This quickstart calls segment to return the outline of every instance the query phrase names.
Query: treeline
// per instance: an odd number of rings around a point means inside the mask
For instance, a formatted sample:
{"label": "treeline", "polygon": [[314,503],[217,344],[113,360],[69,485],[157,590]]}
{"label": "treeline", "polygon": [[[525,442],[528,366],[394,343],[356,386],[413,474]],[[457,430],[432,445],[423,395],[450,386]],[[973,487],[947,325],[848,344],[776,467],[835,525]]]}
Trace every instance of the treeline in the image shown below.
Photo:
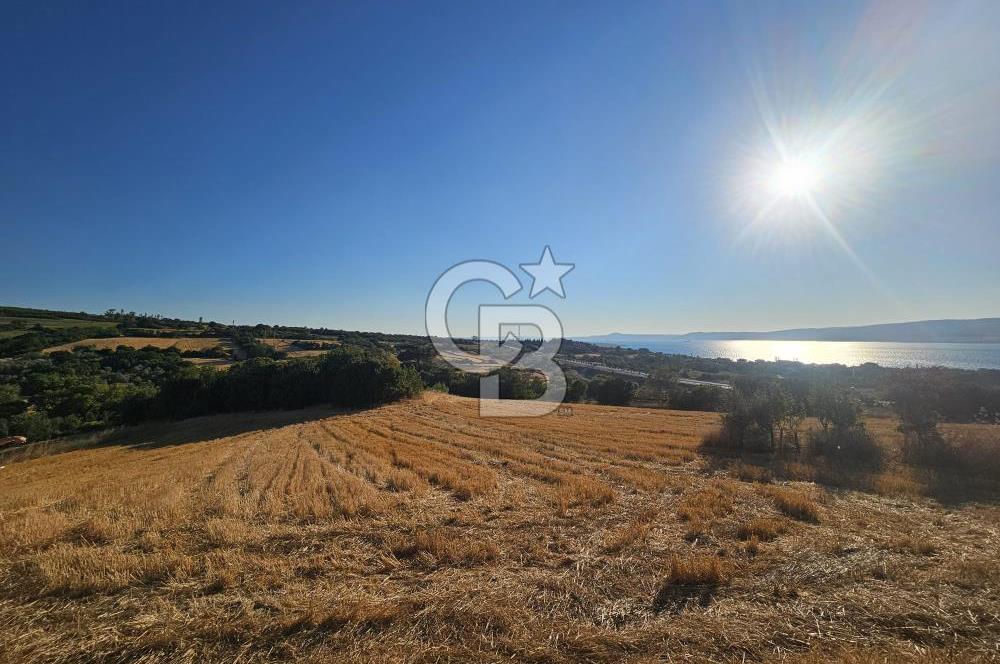
{"label": "treeline", "polygon": [[106,317],[96,314],[90,314],[86,312],[73,312],[37,309],[23,307],[5,306],[0,306],[0,317],[7,318],[61,319],[74,319],[88,321],[103,321]]}
{"label": "treeline", "polygon": [[246,330],[239,330],[231,336],[232,341],[235,347],[241,351],[244,357],[249,359],[256,358],[284,359],[287,354],[261,341]]}
{"label": "treeline", "polygon": [[[16,307],[0,307],[0,318],[9,318],[0,322],[0,330],[20,334],[0,335],[0,357],[14,357],[53,346],[94,337],[132,336],[145,337],[229,337],[245,340],[250,347],[245,356],[280,359],[282,354],[258,346],[260,339],[292,339],[320,344],[317,348],[324,348],[333,343],[383,350],[430,345],[426,337],[335,329],[261,324],[251,325],[232,325],[210,321],[195,321],[169,317],[156,313],[139,313],[122,309],[108,309],[102,314],[75,313]],[[80,325],[73,324],[73,320],[80,320]]]}
{"label": "treeline", "polygon": [[119,336],[117,329],[112,326],[106,327],[68,327],[62,328],[35,326],[15,336],[0,338],[0,358],[11,357],[41,350],[50,347],[90,338],[102,338]]}
{"label": "treeline", "polygon": [[[750,379],[735,382],[720,429],[704,438],[703,449],[730,453],[801,454],[819,458],[836,465],[881,467],[886,459],[887,451],[866,428],[863,417],[863,407],[855,392],[829,383],[818,383],[793,391],[782,381]],[[926,370],[899,373],[890,391],[893,409],[903,441],[900,450],[903,460],[913,465],[958,470],[972,475],[995,472],[1000,466],[995,456],[995,439],[992,448],[976,438],[964,444],[948,440],[938,429],[943,417],[936,409],[940,396],[937,385],[927,379]],[[807,416],[815,417],[820,426],[803,432],[802,425]]]}
{"label": "treeline", "polygon": [[669,408],[722,411],[728,408],[724,392],[710,387],[692,387],[676,384],[676,378],[689,378],[734,384],[741,380],[781,381],[787,390],[807,393],[811,386],[825,384],[851,391],[865,409],[890,409],[894,387],[916,375],[927,386],[927,402],[943,422],[1000,422],[1000,371],[983,369],[975,371],[942,367],[926,368],[889,368],[870,363],[857,366],[805,364],[791,361],[750,361],[663,354],[643,349],[601,346],[564,339],[561,355],[586,354],[588,359],[613,367],[641,371],[651,375],[637,390],[636,399],[660,401]]}
{"label": "treeline", "polygon": [[[881,468],[885,461],[885,451],[866,427],[862,415],[862,405],[852,393],[824,384],[813,385],[808,392],[796,394],[788,391],[777,381],[741,380],[735,386],[728,400],[728,408],[719,430],[706,436],[702,443],[702,450],[740,454],[748,452],[758,454],[802,455],[837,466],[866,468],[870,470]],[[820,427],[803,432],[801,426],[808,413],[819,419]]]}
{"label": "treeline", "polygon": [[[420,377],[431,389],[465,397],[480,398],[480,380],[484,375],[465,372],[449,367],[435,366],[423,366],[420,372]],[[495,372],[499,377],[499,395],[501,399],[536,399],[544,393],[546,386],[545,379],[539,375],[528,371],[510,367],[504,367]]]}
{"label": "treeline", "polygon": [[114,350],[83,348],[46,355],[33,354],[0,364],[0,435],[24,435],[31,441],[122,423],[132,424],[151,419],[175,419],[215,413],[270,409],[289,409],[324,404],[352,407],[365,407],[413,395],[423,389],[418,375],[412,367],[404,367],[390,352],[341,346],[320,357],[279,361],[258,357],[235,365],[227,371],[191,366],[175,348],[161,349],[151,347],[137,349],[121,346]]}
{"label": "treeline", "polygon": [[887,387],[886,398],[895,404],[906,392],[900,386],[919,386],[923,405],[940,420],[950,422],[961,422],[1000,423],[1000,385],[994,384],[991,379],[1000,372],[990,371],[965,372],[960,370],[938,368],[918,369],[898,369]]}
{"label": "treeline", "polygon": [[419,393],[423,386],[413,368],[403,367],[392,354],[353,347],[339,347],[320,357],[289,360],[280,362],[267,358],[255,358],[238,364],[223,372],[203,367],[188,367],[164,384],[156,394],[130,400],[123,407],[123,420],[130,423],[153,419],[176,419],[215,413],[275,409],[293,409],[322,404],[350,407],[365,407],[393,401]]}
{"label": "treeline", "polygon": [[125,403],[155,394],[160,386],[177,376],[188,366],[177,349],[135,348],[121,346],[115,350],[86,348],[56,352],[47,355],[33,354],[0,363],[0,435],[24,435],[30,440],[41,440],[64,434],[101,427],[120,422]]}
{"label": "treeline", "polygon": [[[624,380],[618,377],[602,376],[587,380],[572,372],[567,372],[567,382],[564,402],[571,403],[590,401],[605,405],[628,405],[639,386],[635,382]],[[453,368],[435,365],[424,367],[420,373],[423,382],[432,389],[466,397],[480,398],[480,380],[484,375],[465,372]],[[542,396],[546,388],[546,380],[541,374],[513,367],[504,367],[492,373],[499,377],[499,398],[504,399],[536,399]]]}

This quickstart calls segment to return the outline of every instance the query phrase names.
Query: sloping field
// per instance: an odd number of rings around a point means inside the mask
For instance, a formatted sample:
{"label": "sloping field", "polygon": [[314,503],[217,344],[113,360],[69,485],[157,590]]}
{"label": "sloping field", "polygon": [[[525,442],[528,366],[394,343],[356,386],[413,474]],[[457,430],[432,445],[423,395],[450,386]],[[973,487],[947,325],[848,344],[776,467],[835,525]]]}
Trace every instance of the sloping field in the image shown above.
{"label": "sloping field", "polygon": [[0,316],[0,324],[15,323],[21,323],[31,326],[40,325],[47,328],[60,329],[74,327],[84,327],[105,328],[114,327],[115,323],[108,321],[101,321],[67,318],[40,318],[28,317]]}
{"label": "sloping field", "polygon": [[118,337],[86,339],[48,348],[42,351],[48,353],[59,351],[68,351],[78,347],[93,347],[97,349],[114,349],[120,346],[127,346],[135,348],[143,348],[149,346],[164,348],[177,347],[180,351],[199,350],[205,350],[218,346],[229,347],[230,343],[228,339],[206,337],[180,337],[176,338],[162,337],[131,337],[124,336]]}
{"label": "sloping field", "polygon": [[4,661],[477,661],[827,661],[830,653],[850,662],[990,660],[1000,655],[1000,509],[830,490],[810,483],[755,484],[709,466],[692,451],[700,436],[718,422],[714,414],[584,406],[539,419],[479,420],[475,401],[429,393],[418,400],[351,414],[322,410],[215,417],[128,431],[98,447],[13,463],[0,470],[0,652]]}
{"label": "sloping field", "polygon": [[[66,318],[43,318],[0,316],[0,325],[19,323],[32,327],[38,325],[50,329],[62,329],[76,327],[85,328],[105,329],[114,327],[114,323],[103,321],[96,321]],[[14,330],[0,330],[0,338],[14,337],[33,330],[29,329],[18,329]]]}
{"label": "sloping field", "polygon": [[288,357],[293,358],[315,356],[321,355],[327,352],[329,348],[340,344],[338,340],[324,340],[319,342],[329,347],[322,349],[303,349],[297,346],[300,340],[292,339],[286,339],[268,338],[260,340],[261,342],[287,354]]}

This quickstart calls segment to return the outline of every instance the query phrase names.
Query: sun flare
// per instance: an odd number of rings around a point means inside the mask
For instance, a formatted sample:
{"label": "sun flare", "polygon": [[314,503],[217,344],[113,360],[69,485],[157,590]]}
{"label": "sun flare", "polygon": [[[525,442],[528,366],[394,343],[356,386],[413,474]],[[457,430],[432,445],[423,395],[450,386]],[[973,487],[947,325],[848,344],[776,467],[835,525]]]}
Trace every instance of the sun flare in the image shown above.
{"label": "sun flare", "polygon": [[775,165],[767,182],[768,187],[775,196],[787,198],[806,196],[814,192],[820,183],[821,177],[819,165],[813,161],[804,159],[787,159]]}

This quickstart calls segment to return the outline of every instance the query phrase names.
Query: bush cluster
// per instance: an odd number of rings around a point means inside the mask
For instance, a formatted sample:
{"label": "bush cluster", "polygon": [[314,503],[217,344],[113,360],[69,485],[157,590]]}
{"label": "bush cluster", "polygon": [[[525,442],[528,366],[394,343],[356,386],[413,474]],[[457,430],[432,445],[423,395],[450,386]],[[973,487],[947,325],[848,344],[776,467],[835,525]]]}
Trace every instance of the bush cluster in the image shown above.
{"label": "bush cluster", "polygon": [[238,364],[223,372],[204,367],[190,367],[165,383],[156,395],[130,400],[123,408],[123,419],[129,423],[148,419],[183,418],[214,413],[274,409],[292,409],[323,404],[351,407],[365,407],[388,402],[417,394],[423,388],[420,378],[412,368],[402,366],[393,354],[383,351],[341,346],[318,358],[305,358],[280,362],[267,358],[255,358]]}
{"label": "bush cluster", "polygon": [[383,350],[341,346],[323,356],[279,362],[263,357],[236,364],[227,371],[189,365],[178,349],[148,347],[140,349],[120,345],[116,350],[84,348],[44,355],[27,355],[0,365],[0,435],[23,435],[32,441],[119,423],[136,423],[151,419],[179,418],[214,413],[278,408],[289,409],[321,404],[361,407],[387,402],[417,393],[421,388],[420,378],[412,368],[403,367],[393,355]]}
{"label": "bush cluster", "polygon": [[[426,385],[435,385],[434,389],[460,396],[476,398],[480,397],[480,380],[484,375],[461,371],[456,369],[427,365],[421,372],[420,376]],[[525,400],[536,399],[544,393],[546,386],[545,379],[536,373],[512,367],[503,367],[496,372],[500,381],[500,390],[499,395],[501,399],[516,399]]]}
{"label": "bush cluster", "polygon": [[809,431],[805,453],[839,465],[882,466],[884,451],[864,425],[860,402],[848,391],[840,390],[828,385],[815,385],[808,398],[798,398],[778,383],[757,381],[738,381],[730,401],[730,409],[723,418],[722,428],[705,437],[703,444],[704,448],[727,451],[782,451],[790,447],[796,452],[803,452],[799,437],[799,430],[807,412],[814,414],[820,422],[821,428]]}
{"label": "bush cluster", "polygon": [[154,395],[160,386],[182,372],[187,365],[176,348],[161,349],[152,347],[140,349],[120,345],[116,350],[85,348],[51,353],[47,355],[29,354],[0,364],[0,435],[24,435],[31,441],[116,423],[124,403]]}
{"label": "bush cluster", "polygon": [[112,324],[107,327],[86,327],[46,328],[40,325],[36,325],[23,333],[6,338],[0,338],[0,358],[11,357],[89,338],[102,338],[118,336],[118,332]]}

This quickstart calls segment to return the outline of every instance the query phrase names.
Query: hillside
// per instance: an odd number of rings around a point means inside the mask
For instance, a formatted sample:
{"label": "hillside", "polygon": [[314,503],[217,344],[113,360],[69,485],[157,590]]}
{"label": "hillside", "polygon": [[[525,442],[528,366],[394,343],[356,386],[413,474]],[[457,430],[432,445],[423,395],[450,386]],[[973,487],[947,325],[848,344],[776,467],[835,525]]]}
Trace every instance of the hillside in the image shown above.
{"label": "hillside", "polygon": [[176,348],[180,351],[205,350],[229,343],[228,340],[216,337],[187,338],[181,337],[127,337],[123,336],[81,340],[47,348],[41,352],[48,353],[62,351],[69,351],[81,347],[91,347],[97,349],[114,349],[121,345],[134,348],[141,348],[150,346],[158,348]]}
{"label": "hillside", "polygon": [[[0,486],[0,651],[9,662],[158,661],[545,661],[826,661],[830,652],[850,662],[988,659],[1000,640],[1000,511],[996,506],[906,497],[926,491],[919,478],[895,471],[872,479],[873,492],[844,491],[809,482],[811,470],[799,463],[785,469],[793,478],[769,485],[763,468],[737,467],[699,457],[694,446],[719,421],[716,414],[579,405],[538,420],[484,420],[476,417],[476,400],[429,393],[413,400],[353,414],[326,409],[217,416],[122,430],[83,450],[86,439],[52,444],[40,459],[0,461]],[[893,443],[893,421],[869,423],[888,445]]]}
{"label": "hillside", "polygon": [[593,343],[637,343],[662,340],[754,340],[832,341],[922,343],[1000,343],[1000,317],[963,320],[931,320],[858,326],[803,328],[758,332],[695,332],[684,334],[630,334],[620,333],[576,338]]}

